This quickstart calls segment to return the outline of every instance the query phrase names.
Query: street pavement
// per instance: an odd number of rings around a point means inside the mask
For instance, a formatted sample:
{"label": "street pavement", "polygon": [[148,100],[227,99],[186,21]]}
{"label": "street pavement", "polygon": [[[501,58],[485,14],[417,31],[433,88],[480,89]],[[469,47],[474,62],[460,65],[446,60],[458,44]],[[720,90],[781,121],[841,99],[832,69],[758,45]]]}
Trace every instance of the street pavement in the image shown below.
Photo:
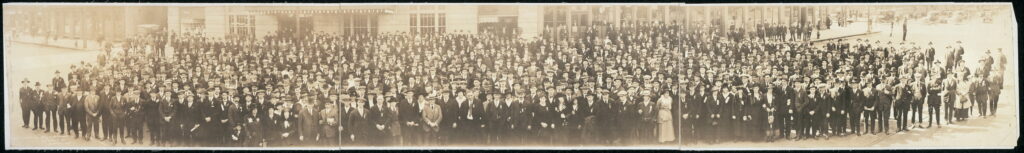
{"label": "street pavement", "polygon": [[[947,24],[927,25],[922,21],[909,21],[906,40],[923,46],[932,41],[937,50],[936,57],[944,57],[948,52],[944,47],[960,40],[965,48],[964,60],[967,67],[973,71],[979,67],[978,60],[982,58],[986,50],[992,50],[994,57],[996,48],[1002,48],[1007,59],[1007,69],[1004,73],[1004,90],[1000,96],[999,109],[995,117],[972,117],[963,122],[958,122],[950,126],[916,129],[891,135],[870,135],[837,137],[795,141],[791,140],[781,140],[773,142],[736,142],[713,144],[696,144],[683,146],[683,149],[797,149],[820,148],[847,149],[914,148],[1012,148],[1017,143],[1019,135],[1018,108],[1019,101],[1018,76],[1019,72],[1017,54],[1018,54],[1016,40],[1013,35],[1017,31],[1012,27],[1013,23],[1011,14],[998,14],[993,23],[983,23],[978,19],[961,24]],[[902,41],[902,24],[890,29],[888,23],[877,23],[885,26],[874,25],[873,31],[878,33],[845,38],[851,41],[858,39],[879,40],[883,42],[892,41],[897,44]],[[822,35],[842,36],[834,33],[852,33],[841,31],[832,31],[832,33]],[[851,25],[866,28],[864,24],[856,24]],[[894,120],[890,120],[892,127],[896,125]],[[850,30],[862,31],[855,28]],[[929,116],[925,115],[924,120]]]}

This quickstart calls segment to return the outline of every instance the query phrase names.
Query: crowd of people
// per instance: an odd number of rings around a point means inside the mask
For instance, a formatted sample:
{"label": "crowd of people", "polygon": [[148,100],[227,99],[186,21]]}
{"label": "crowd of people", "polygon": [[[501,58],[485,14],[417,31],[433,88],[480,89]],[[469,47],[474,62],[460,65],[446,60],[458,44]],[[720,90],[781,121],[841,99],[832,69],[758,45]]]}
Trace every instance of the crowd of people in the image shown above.
{"label": "crowd of people", "polygon": [[20,93],[25,127],[44,130],[87,140],[96,139],[118,143],[142,143],[146,135],[155,146],[411,146],[458,145],[647,145],[683,143],[718,143],[728,141],[767,141],[897,132],[926,125],[921,117],[928,116],[927,127],[944,125],[970,117],[970,107],[981,117],[995,114],[1006,60],[1000,48],[996,59],[986,53],[978,69],[970,73],[962,56],[965,51],[959,43],[944,47],[950,53],[944,58],[936,57],[937,47],[906,42],[870,40],[839,40],[817,43],[785,39],[799,36],[780,31],[794,28],[765,26],[749,32],[678,23],[641,23],[576,31],[551,31],[535,40],[479,34],[454,33],[423,35],[400,33],[368,35],[298,34],[274,34],[259,38],[211,38],[198,34],[170,32],[136,36],[98,56],[97,62],[72,65],[69,72],[56,71],[52,82],[31,84],[26,78]]}

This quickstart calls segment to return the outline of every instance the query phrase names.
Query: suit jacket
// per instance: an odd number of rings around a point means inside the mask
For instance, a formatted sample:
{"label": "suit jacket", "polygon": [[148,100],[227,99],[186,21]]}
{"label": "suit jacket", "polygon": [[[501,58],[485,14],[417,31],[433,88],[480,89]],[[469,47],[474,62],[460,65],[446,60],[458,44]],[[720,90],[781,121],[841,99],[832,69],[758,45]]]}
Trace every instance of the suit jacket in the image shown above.
{"label": "suit jacket", "polygon": [[299,110],[298,115],[299,124],[298,133],[303,136],[304,141],[314,140],[319,133],[320,126],[319,121],[319,113],[317,109],[311,104],[296,104],[295,107]]}
{"label": "suit jacket", "polygon": [[190,111],[191,107],[196,105],[193,102],[192,106],[188,106],[187,101],[183,99],[185,97],[182,97],[182,99],[178,99],[174,101],[175,106],[174,107],[174,111],[176,112],[172,120],[173,123],[180,128],[186,128],[182,130],[189,130],[188,128],[192,128],[190,127],[185,127],[187,123],[188,124],[191,125],[193,121],[192,120],[193,117]]}
{"label": "suit jacket", "polygon": [[486,115],[482,115],[482,117],[485,117],[486,125],[485,125],[487,129],[490,129],[495,132],[502,130],[499,130],[508,126],[505,126],[506,123],[502,115],[504,112],[505,106],[496,100],[491,100],[487,105],[486,111]]}
{"label": "suit jacket", "polygon": [[[436,103],[430,102],[426,102],[422,109],[423,109],[422,116],[423,116],[422,120],[425,122],[422,126],[428,130],[426,131],[433,132],[438,132],[441,122],[444,117],[441,108],[441,106]],[[432,126],[429,125],[429,123],[439,124],[438,125]]]}
{"label": "suit jacket", "polygon": [[[552,124],[551,120],[553,115],[551,115],[555,113],[550,104],[550,102],[545,102],[548,104],[542,105],[544,106],[540,105],[539,101],[533,105],[531,105],[533,112],[531,116],[532,120],[533,121],[529,124],[531,125],[533,129],[540,129],[544,128],[541,124],[541,123],[548,124]],[[550,128],[550,125],[548,125],[548,128]],[[540,97],[543,98],[547,98],[545,97]]]}
{"label": "suit jacket", "polygon": [[110,103],[109,114],[115,119],[124,119],[124,117],[126,117],[128,109],[126,106],[128,102],[126,101],[128,101],[127,97],[122,97],[120,98],[115,98],[110,101]]}
{"label": "suit jacket", "polygon": [[299,123],[297,118],[295,118],[297,113],[294,109],[279,109],[275,111],[274,121],[275,123],[275,128],[271,129],[277,131],[277,132],[274,138],[277,138],[278,140],[291,141],[297,141],[300,134],[297,131]]}
{"label": "suit jacket", "polygon": [[338,129],[339,121],[338,116],[339,112],[336,107],[325,107],[324,110],[321,110],[319,115],[321,120],[322,134],[327,138],[337,138],[339,130]]}
{"label": "suit jacket", "polygon": [[37,92],[40,96],[40,98],[35,98],[41,101],[40,102],[47,111],[56,111],[55,109],[58,107],[59,103],[59,95],[56,93],[48,91],[41,91]]}
{"label": "suit jacket", "polygon": [[[387,134],[388,130],[386,126],[388,121],[386,110],[382,107],[384,106],[376,105],[368,108],[367,119],[369,123],[370,135],[369,139],[378,139]],[[384,129],[378,129],[377,126],[384,126]]]}
{"label": "suit jacket", "polygon": [[472,100],[473,104],[470,106],[470,109],[467,115],[468,118],[471,115],[472,118],[468,120],[467,127],[475,129],[483,128],[481,126],[485,124],[486,120],[487,113],[484,111],[487,109],[488,105],[486,105],[483,98],[481,98],[473,101]]}
{"label": "suit jacket", "polygon": [[[233,128],[236,126],[241,126],[245,124],[246,123],[244,120],[246,115],[245,114],[244,106],[241,105],[236,102],[230,102],[225,105],[227,111],[225,115],[225,116],[228,121],[226,126],[228,126],[228,128]],[[293,123],[292,126],[297,126],[297,123]]]}
{"label": "suit jacket", "polygon": [[98,117],[101,112],[100,113],[99,104],[99,97],[95,95],[91,94],[88,94],[82,98],[82,102],[84,103],[84,109],[88,116],[94,117]]}
{"label": "suit jacket", "polygon": [[339,110],[337,116],[338,123],[339,133],[338,135],[342,136],[344,140],[348,140],[351,139],[346,137],[350,136],[350,116],[352,113],[352,108],[340,105]]}
{"label": "suit jacket", "polygon": [[[366,142],[367,137],[369,132],[370,132],[370,128],[374,128],[371,123],[367,118],[369,111],[364,108],[358,108],[351,111],[349,118],[349,123],[348,127],[350,134],[350,139],[357,142]],[[362,109],[362,113],[358,110]]]}
{"label": "suit jacket", "polygon": [[53,85],[53,87],[54,91],[61,92],[62,92],[65,87],[66,89],[66,85],[67,86],[64,79],[60,77],[54,77],[51,81],[51,82]]}
{"label": "suit jacket", "polygon": [[[222,113],[219,102],[215,99],[209,99],[205,97],[199,100],[199,106],[196,111],[199,118],[197,120],[198,124],[200,124],[200,128],[197,130],[201,130],[200,134],[203,135],[213,134],[219,125],[221,120],[220,115],[218,115]],[[209,120],[206,119],[209,118]]]}
{"label": "suit jacket", "polygon": [[[33,90],[28,87],[22,87],[19,92],[20,103],[23,109],[24,108],[34,108],[32,107],[36,104],[37,94]],[[25,111],[27,110],[22,110]]]}
{"label": "suit jacket", "polygon": [[441,120],[441,130],[449,130],[454,129],[453,124],[458,122],[462,116],[459,114],[462,114],[458,103],[455,102],[455,98],[453,97],[446,100],[440,98],[438,102],[441,107],[441,111],[444,117]]}
{"label": "suit jacket", "polygon": [[399,119],[403,125],[409,126],[405,123],[410,122],[423,125],[420,122],[422,119],[418,102],[415,101],[411,98],[403,96],[398,104],[397,103],[400,114],[399,115]]}
{"label": "suit jacket", "polygon": [[167,99],[161,99],[159,103],[160,103],[160,119],[162,123],[170,123],[173,118],[174,120],[175,113],[177,113],[176,108],[174,107],[178,106],[174,104],[173,100]]}
{"label": "suit jacket", "polygon": [[181,119],[181,122],[186,131],[192,131],[192,127],[196,127],[196,132],[200,128],[195,126],[197,125],[201,126],[201,123],[205,123],[205,116],[202,115],[202,111],[206,110],[206,103],[204,103],[199,100],[196,100],[192,102],[185,102],[182,106],[184,114]]}
{"label": "suit jacket", "polygon": [[163,119],[159,119],[160,117],[159,109],[160,105],[160,100],[158,96],[149,94],[148,95],[148,92],[141,94],[144,95],[139,97],[146,97],[139,100],[141,100],[142,115],[143,115],[150,119],[149,122],[154,122],[162,120]]}
{"label": "suit jacket", "polygon": [[453,128],[455,129],[466,129],[470,124],[472,122],[468,117],[470,111],[470,103],[472,103],[473,102],[468,99],[467,99],[461,103],[455,102],[453,103],[454,105],[453,109],[455,109],[454,112],[456,116],[456,120],[454,122],[457,126]]}

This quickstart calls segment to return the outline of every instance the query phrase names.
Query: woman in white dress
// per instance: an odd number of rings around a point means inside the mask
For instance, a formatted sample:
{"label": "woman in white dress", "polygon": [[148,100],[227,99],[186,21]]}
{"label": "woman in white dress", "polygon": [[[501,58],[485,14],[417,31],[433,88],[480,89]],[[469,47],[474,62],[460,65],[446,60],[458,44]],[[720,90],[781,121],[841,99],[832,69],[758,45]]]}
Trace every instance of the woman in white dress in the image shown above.
{"label": "woman in white dress", "polygon": [[673,141],[676,139],[673,122],[674,115],[671,111],[672,107],[673,99],[669,94],[669,92],[663,92],[657,102],[658,111],[657,114],[657,118],[658,128],[657,126],[658,142],[663,143]]}

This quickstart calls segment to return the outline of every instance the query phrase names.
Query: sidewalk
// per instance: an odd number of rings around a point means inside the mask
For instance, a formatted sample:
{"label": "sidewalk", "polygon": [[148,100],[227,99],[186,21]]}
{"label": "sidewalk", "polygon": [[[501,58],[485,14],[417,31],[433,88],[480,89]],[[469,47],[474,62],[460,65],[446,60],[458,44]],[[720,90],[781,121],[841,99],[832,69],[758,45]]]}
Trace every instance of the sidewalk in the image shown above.
{"label": "sidewalk", "polygon": [[45,37],[29,35],[19,35],[18,37],[10,40],[17,42],[34,44],[52,47],[71,49],[80,50],[86,50],[95,51],[102,50],[102,45],[98,42],[94,40],[86,40],[66,38],[59,38],[55,39],[51,38],[47,40]]}
{"label": "sidewalk", "polygon": [[868,27],[866,22],[855,22],[848,25],[841,27],[834,25],[829,29],[823,30],[820,31],[820,37],[817,36],[818,32],[813,33],[814,39],[807,41],[810,42],[815,42],[831,40],[864,35],[879,33],[883,31],[878,24],[873,25],[871,31],[868,31]]}

